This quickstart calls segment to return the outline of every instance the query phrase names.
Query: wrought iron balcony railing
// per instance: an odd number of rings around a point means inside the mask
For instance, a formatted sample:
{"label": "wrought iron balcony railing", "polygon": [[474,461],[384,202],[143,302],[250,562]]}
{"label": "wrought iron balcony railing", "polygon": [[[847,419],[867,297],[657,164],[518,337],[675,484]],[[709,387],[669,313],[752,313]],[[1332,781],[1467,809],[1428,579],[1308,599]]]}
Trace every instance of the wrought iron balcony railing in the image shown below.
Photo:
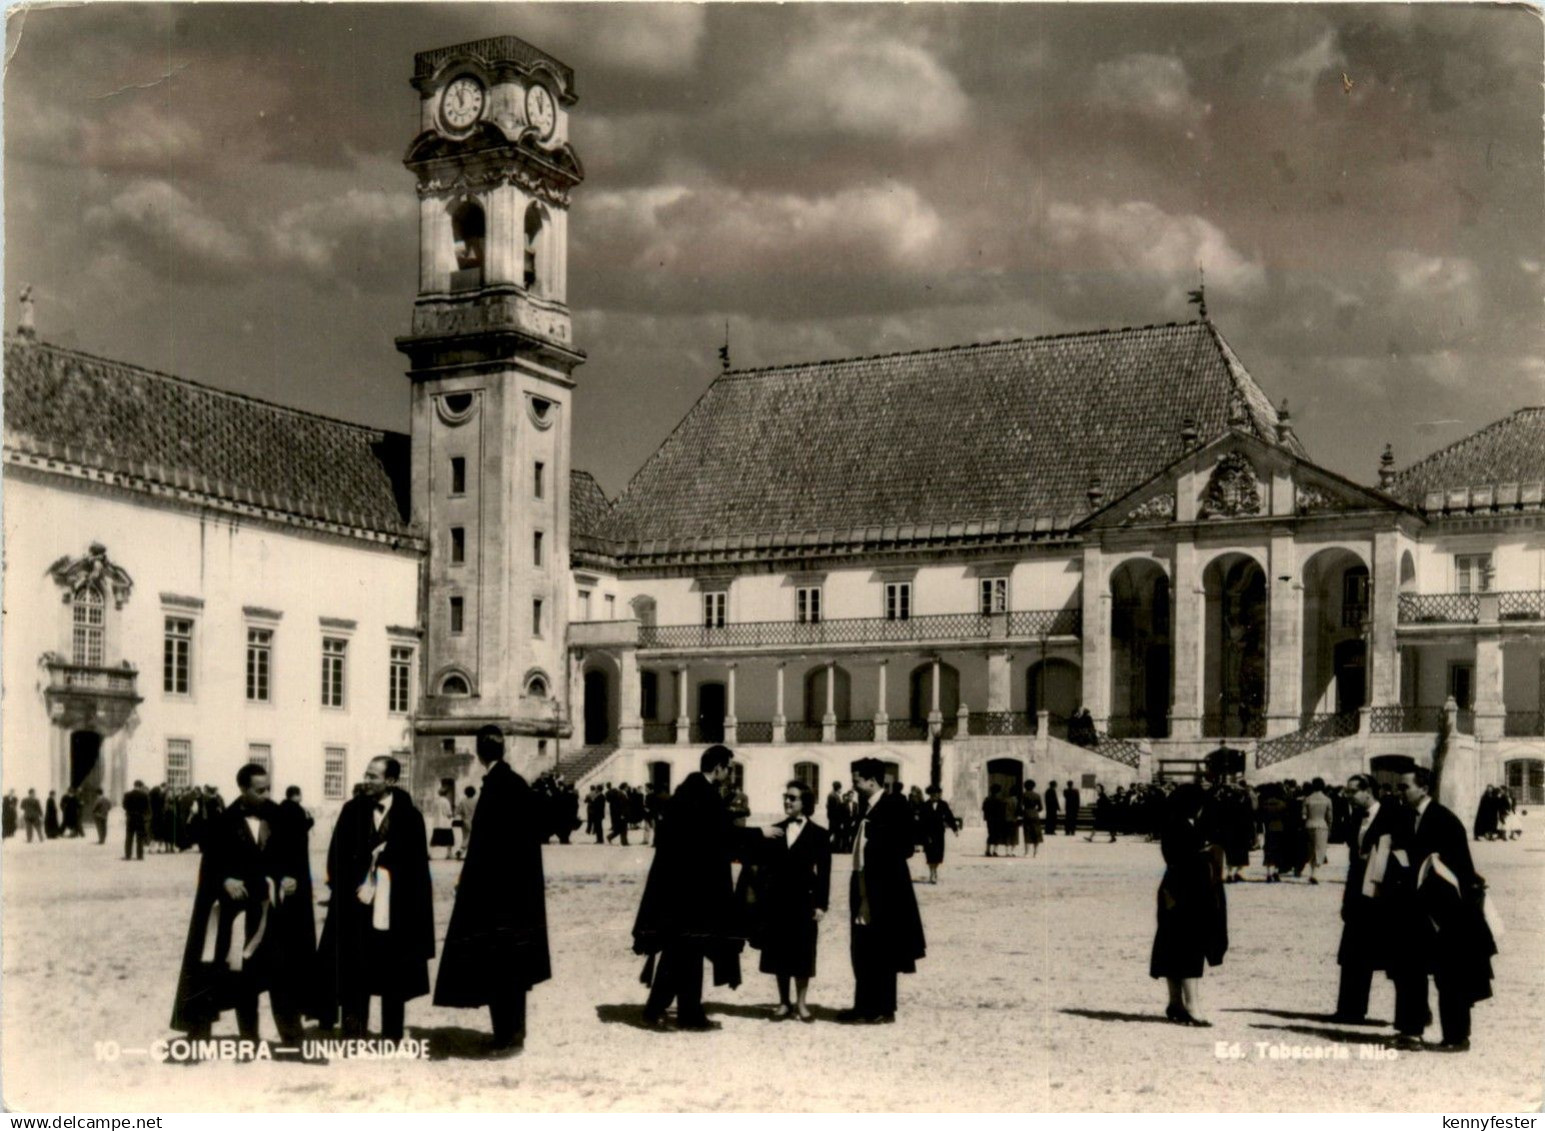
{"label": "wrought iron balcony railing", "polygon": [[790,743],[799,742],[821,742],[823,735],[823,724],[791,720],[785,725],[785,741]]}
{"label": "wrought iron balcony railing", "polygon": [[771,721],[743,720],[737,722],[737,742],[743,744],[764,744],[772,742],[773,734],[773,725]]}
{"label": "wrought iron balcony railing", "polygon": [[676,726],[674,722],[661,722],[645,721],[642,726],[642,738],[645,744],[674,744],[676,740]]}
{"label": "wrought iron balcony railing", "polygon": [[1463,623],[1476,623],[1479,618],[1479,595],[1474,593],[1411,594],[1401,593],[1398,602],[1398,622],[1404,624]]}
{"label": "wrought iron balcony railing", "polygon": [[1394,705],[1390,706],[1378,706],[1370,708],[1369,733],[1436,733],[1441,724],[1444,708],[1440,706]]}
{"label": "wrought iron balcony railing", "polygon": [[1545,590],[1532,591],[1504,591],[1497,594],[1499,601],[1499,620],[1545,620]]}
{"label": "wrought iron balcony railing", "polygon": [[1334,714],[1319,714],[1307,716],[1298,730],[1260,743],[1256,750],[1256,768],[1261,769],[1307,752],[1358,732],[1359,712],[1351,711]]}
{"label": "wrought iron balcony railing", "polygon": [[836,738],[838,742],[872,742],[875,738],[875,724],[872,718],[839,721],[836,725]]}
{"label": "wrought iron balcony railing", "polygon": [[920,741],[930,738],[928,723],[904,719],[892,719],[888,724],[888,737],[890,741]]}
{"label": "wrought iron balcony railing", "polygon": [[692,625],[640,625],[637,645],[647,649],[783,646],[811,646],[880,643],[910,643],[949,640],[988,640],[995,637],[994,625],[1002,625],[1001,632],[1011,638],[1037,637],[1042,634],[1073,637],[1081,633],[1081,610],[1060,609],[991,614],[964,613],[917,616],[904,619],[868,618],[837,618],[805,623],[789,621],[731,623],[722,626]]}
{"label": "wrought iron balcony railing", "polygon": [[969,714],[968,724],[971,736],[1013,736],[1032,735],[1036,732],[1037,721],[1036,717],[1026,712],[973,712]]}

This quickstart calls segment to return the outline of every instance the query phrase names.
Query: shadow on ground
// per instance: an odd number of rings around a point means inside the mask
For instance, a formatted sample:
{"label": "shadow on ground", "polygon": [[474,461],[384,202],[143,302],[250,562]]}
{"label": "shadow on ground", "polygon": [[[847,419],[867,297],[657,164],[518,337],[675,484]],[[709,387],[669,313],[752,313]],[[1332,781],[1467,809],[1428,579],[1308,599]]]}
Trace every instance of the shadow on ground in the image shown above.
{"label": "shadow on ground", "polygon": [[1163,1013],[1152,1014],[1141,1014],[1107,1010],[1095,1010],[1075,1008],[1064,1008],[1058,1012],[1094,1020],[1135,1023],[1150,1023],[1173,1024]]}

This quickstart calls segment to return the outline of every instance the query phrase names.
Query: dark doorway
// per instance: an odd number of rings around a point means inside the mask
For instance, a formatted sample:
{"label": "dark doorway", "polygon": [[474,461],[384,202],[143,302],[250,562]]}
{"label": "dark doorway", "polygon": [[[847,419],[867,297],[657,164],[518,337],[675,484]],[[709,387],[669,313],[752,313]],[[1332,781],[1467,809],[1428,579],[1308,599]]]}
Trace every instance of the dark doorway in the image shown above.
{"label": "dark doorway", "polygon": [[606,742],[609,737],[608,681],[605,673],[598,671],[587,671],[584,675],[584,741],[586,745],[596,745]]}
{"label": "dark doorway", "polygon": [[698,685],[698,713],[697,718],[700,741],[707,743],[723,742],[724,737],[724,722],[726,711],[726,689],[724,683],[706,682]]}
{"label": "dark doorway", "polygon": [[1023,782],[1023,765],[1018,759],[996,759],[986,763],[988,793],[994,785],[999,786],[1003,794],[1008,795],[1019,789]]}
{"label": "dark doorway", "polygon": [[1366,704],[1366,648],[1363,639],[1348,639],[1337,643],[1334,648],[1334,660],[1337,712],[1343,714],[1357,711]]}
{"label": "dark doorway", "polygon": [[70,737],[70,787],[78,790],[84,795],[89,794],[92,801],[102,792],[104,771],[101,754],[102,737],[98,734],[90,731],[74,731]]}
{"label": "dark doorway", "polygon": [[648,775],[651,788],[654,792],[669,795],[671,788],[671,763],[663,761],[650,762],[648,768]]}

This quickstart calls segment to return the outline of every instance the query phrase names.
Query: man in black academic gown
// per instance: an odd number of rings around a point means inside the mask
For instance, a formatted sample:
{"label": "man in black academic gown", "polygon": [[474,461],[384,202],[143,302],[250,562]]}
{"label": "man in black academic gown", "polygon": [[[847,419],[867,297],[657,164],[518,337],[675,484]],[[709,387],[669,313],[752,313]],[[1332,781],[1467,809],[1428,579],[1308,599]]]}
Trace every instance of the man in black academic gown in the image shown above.
{"label": "man in black academic gown", "polygon": [[700,771],[687,776],[667,804],[655,838],[655,852],[633,929],[635,953],[651,956],[644,975],[651,987],[644,1011],[645,1021],[662,1028],[666,1009],[675,999],[678,1029],[710,1029],[701,1001],[704,959],[713,962],[715,985],[738,986],[744,937],[734,911],[731,866],[739,836],[734,827],[721,789],[729,779],[733,752],[718,744],[708,747],[700,757]]}
{"label": "man in black academic gown", "polygon": [[484,774],[438,975],[434,999],[435,1005],[462,1008],[490,1008],[494,1050],[508,1051],[524,1047],[527,995],[532,987],[551,978],[546,918],[542,847],[547,833],[541,798],[505,761],[503,732],[491,724],[477,733],[476,753]]}
{"label": "man in black academic gown", "polygon": [[925,939],[907,862],[914,849],[913,825],[907,801],[884,790],[884,763],[867,757],[853,764],[854,784],[864,799],[854,837],[853,870],[850,882],[851,955],[855,978],[855,1006],[839,1015],[842,1021],[864,1023],[893,1022],[897,1007],[897,974],[915,972],[915,962],[925,954]]}
{"label": "man in black academic gown", "polygon": [[170,1026],[195,1038],[208,1037],[214,1020],[227,1008],[235,1008],[241,1037],[252,1040],[258,1037],[257,997],[266,989],[281,1042],[291,1045],[301,1038],[301,1001],[312,969],[315,941],[311,883],[304,833],[295,829],[269,797],[269,779],[262,765],[248,764],[237,773],[240,798],[209,826],[200,865],[197,891]]}
{"label": "man in black academic gown", "polygon": [[332,1028],[341,1009],[345,1037],[363,1037],[372,995],[381,997],[382,1037],[399,1041],[404,1035],[405,1003],[429,992],[428,961],[434,954],[434,925],[425,824],[408,793],[397,786],[402,768],[396,759],[380,755],[367,764],[362,790],[341,808],[326,858],[331,895],[317,962],[317,997],[312,1011],[324,1027]]}
{"label": "man in black academic gown", "polygon": [[[1413,813],[1408,854],[1415,878],[1418,913],[1411,918],[1411,930],[1404,941],[1414,962],[1406,977],[1396,978],[1396,1027],[1402,1037],[1396,1047],[1411,1049],[1421,1047],[1446,1052],[1464,1052],[1470,1048],[1471,1005],[1491,996],[1491,956],[1498,952],[1482,911],[1484,884],[1476,874],[1470,854],[1468,831],[1457,816],[1431,798],[1432,774],[1419,765],[1401,774],[1400,793],[1405,804]],[[1422,1046],[1419,1039],[1427,1021],[1427,974],[1436,982],[1442,1039],[1440,1044]]]}

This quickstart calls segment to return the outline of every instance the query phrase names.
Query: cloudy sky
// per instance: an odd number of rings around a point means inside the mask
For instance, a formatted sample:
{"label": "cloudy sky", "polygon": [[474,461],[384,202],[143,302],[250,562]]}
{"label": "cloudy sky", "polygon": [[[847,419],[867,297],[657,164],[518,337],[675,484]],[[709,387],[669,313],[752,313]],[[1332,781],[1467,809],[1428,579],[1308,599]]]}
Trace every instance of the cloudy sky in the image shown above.
{"label": "cloudy sky", "polygon": [[615,494],[713,378],[726,320],[737,367],[1190,318],[1185,295],[1204,266],[1211,316],[1274,402],[1288,397],[1299,433],[1317,460],[1367,483],[1388,440],[1402,465],[1524,404],[1544,404],[1541,23],[1534,11],[1497,5],[602,5],[89,4],[9,13],[4,91],[5,286],[8,327],[20,284],[33,283],[42,338],[376,426],[407,428],[407,382],[392,338],[406,331],[417,279],[413,178],[399,162],[416,127],[417,95],[408,84],[413,52],[495,34],[516,33],[575,67],[579,94],[571,134],[587,170],[571,219],[570,292],[578,342],[591,358],[578,374],[575,458]]}

